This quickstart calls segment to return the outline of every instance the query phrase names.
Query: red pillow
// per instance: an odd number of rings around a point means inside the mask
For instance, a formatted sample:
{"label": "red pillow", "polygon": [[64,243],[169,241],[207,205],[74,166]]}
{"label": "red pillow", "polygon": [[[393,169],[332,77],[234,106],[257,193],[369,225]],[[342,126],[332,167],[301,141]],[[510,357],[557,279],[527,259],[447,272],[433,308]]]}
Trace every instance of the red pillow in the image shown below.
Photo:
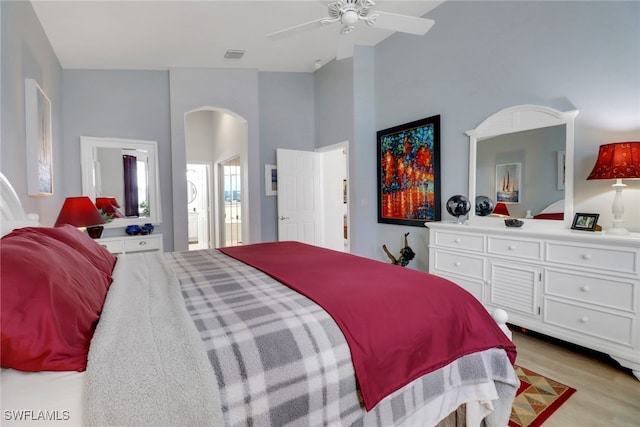
{"label": "red pillow", "polygon": [[88,349],[111,281],[111,276],[97,268],[80,253],[71,247],[44,234],[32,231],[28,232],[13,232],[0,240],[0,307],[1,341],[0,358],[1,366],[24,371],[82,371],[86,369]]}
{"label": "red pillow", "polygon": [[25,233],[29,234],[34,233],[40,233],[51,237],[67,245],[76,250],[95,266],[107,274],[111,275],[117,258],[104,247],[98,244],[89,236],[75,227],[70,225],[64,225],[62,226],[53,228],[39,227],[29,227],[16,230],[13,233],[20,234]]}

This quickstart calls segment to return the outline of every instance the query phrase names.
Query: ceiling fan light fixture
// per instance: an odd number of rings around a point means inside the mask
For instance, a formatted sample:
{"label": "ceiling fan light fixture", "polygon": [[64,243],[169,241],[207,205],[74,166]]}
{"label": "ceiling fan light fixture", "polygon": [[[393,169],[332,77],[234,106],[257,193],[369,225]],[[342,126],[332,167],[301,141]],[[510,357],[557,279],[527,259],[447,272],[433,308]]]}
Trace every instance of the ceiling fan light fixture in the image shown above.
{"label": "ceiling fan light fixture", "polygon": [[229,49],[224,53],[224,58],[229,59],[241,59],[245,53],[247,51],[243,50],[233,49]]}
{"label": "ceiling fan light fixture", "polygon": [[359,15],[358,14],[355,10],[348,10],[343,13],[341,21],[343,25],[349,27],[353,26],[357,23]]}

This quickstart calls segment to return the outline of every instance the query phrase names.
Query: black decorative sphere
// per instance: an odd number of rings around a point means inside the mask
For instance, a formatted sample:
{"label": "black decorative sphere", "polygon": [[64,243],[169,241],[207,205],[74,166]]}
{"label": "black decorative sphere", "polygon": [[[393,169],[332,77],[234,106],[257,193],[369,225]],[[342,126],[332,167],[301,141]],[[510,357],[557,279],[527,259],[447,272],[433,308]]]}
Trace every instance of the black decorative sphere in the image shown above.
{"label": "black decorative sphere", "polygon": [[485,216],[490,215],[493,211],[495,207],[493,200],[486,196],[477,196],[475,202],[475,211],[476,215],[481,216]]}
{"label": "black decorative sphere", "polygon": [[459,195],[455,195],[448,199],[446,206],[447,212],[452,215],[459,218],[468,214],[471,208],[471,204],[469,200],[465,196]]}

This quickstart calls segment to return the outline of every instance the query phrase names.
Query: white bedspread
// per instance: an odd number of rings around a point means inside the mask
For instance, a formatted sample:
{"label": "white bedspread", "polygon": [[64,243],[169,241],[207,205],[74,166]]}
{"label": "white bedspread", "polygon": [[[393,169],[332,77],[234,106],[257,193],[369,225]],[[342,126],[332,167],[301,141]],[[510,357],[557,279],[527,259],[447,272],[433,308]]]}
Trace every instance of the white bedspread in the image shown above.
{"label": "white bedspread", "polygon": [[114,281],[109,292],[102,315],[92,342],[88,362],[84,397],[85,407],[85,421],[87,425],[148,426],[172,426],[179,425],[216,426],[223,425],[216,379],[200,337],[185,307],[176,278],[163,262],[162,255],[158,252],[128,255],[119,257],[114,274]]}

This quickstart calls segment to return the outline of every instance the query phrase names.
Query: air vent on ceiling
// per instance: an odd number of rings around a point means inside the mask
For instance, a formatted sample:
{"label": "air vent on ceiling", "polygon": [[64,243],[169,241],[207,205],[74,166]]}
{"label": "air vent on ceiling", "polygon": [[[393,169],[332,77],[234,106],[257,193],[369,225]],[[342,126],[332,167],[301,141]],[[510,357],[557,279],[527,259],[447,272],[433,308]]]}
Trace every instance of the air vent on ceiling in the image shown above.
{"label": "air vent on ceiling", "polygon": [[224,58],[229,59],[241,59],[245,53],[245,50],[238,50],[230,49],[225,52]]}

